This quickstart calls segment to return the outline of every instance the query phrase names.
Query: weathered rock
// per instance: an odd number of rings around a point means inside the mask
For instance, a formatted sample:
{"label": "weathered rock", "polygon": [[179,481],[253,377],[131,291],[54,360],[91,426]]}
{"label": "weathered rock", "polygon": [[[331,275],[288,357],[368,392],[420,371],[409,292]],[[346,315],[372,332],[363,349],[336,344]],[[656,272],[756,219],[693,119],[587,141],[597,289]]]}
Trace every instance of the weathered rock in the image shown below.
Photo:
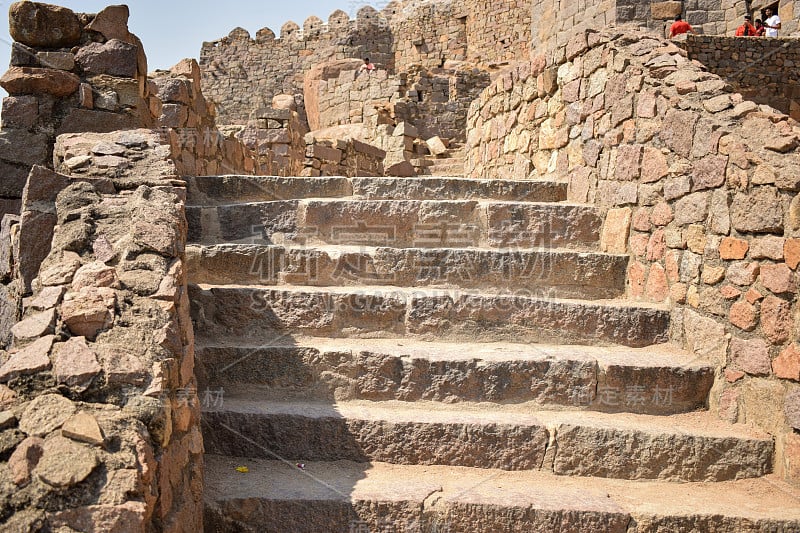
{"label": "weathered rock", "polygon": [[68,8],[37,2],[14,2],[9,9],[9,31],[14,40],[32,47],[45,48],[59,48],[70,47],[79,43],[82,27],[76,14]]}
{"label": "weathered rock", "polygon": [[79,292],[84,288],[89,287],[93,287],[97,288],[104,287],[116,287],[118,280],[115,268],[109,266],[99,261],[82,266],[75,274],[72,283],[72,291]]}
{"label": "weathered rock", "polygon": [[129,501],[118,505],[94,505],[64,510],[51,514],[48,518],[48,522],[56,527],[68,527],[89,533],[142,533],[146,532],[148,512],[145,502]]}
{"label": "weathered rock", "polygon": [[74,337],[64,343],[56,344],[53,350],[53,372],[58,382],[66,385],[80,392],[86,390],[91,384],[93,380],[102,370],[95,354],[87,345],[84,337]]}
{"label": "weathered rock", "polygon": [[109,327],[113,321],[116,304],[116,294],[113,289],[103,288],[85,287],[80,292],[67,294],[61,306],[62,319],[73,334],[93,340],[99,332]]}
{"label": "weathered rock", "polygon": [[21,376],[30,375],[49,369],[52,364],[48,355],[54,340],[54,336],[48,336],[40,339],[19,351],[11,354],[11,357],[0,368],[0,381],[5,382]]}
{"label": "weathered rock", "polygon": [[731,341],[730,356],[731,363],[734,367],[753,375],[768,375],[771,370],[771,361],[766,343],[761,339],[756,339],[746,340],[734,337]]}
{"label": "weathered rock", "polygon": [[69,283],[73,280],[74,274],[81,265],[81,260],[77,253],[66,251],[59,254],[51,260],[48,258],[47,262],[43,264],[41,272],[39,276],[39,281],[43,287],[54,286],[58,286]]}
{"label": "weathered rock", "polygon": [[36,398],[28,404],[20,419],[19,429],[30,436],[45,436],[58,428],[76,412],[76,406],[72,401],[60,395],[54,394],[47,394]]}
{"label": "weathered rock", "polygon": [[64,437],[56,436],[47,440],[44,445],[44,451],[35,472],[42,481],[56,488],[68,488],[82,482],[89,476],[99,463],[96,453],[90,449]]}
{"label": "weathered rock", "polygon": [[11,411],[0,411],[0,431],[12,428],[16,425],[17,420],[15,414]]}
{"label": "weathered rock", "polygon": [[127,5],[112,5],[105,8],[96,15],[90,24],[86,25],[87,30],[98,32],[107,40],[117,39],[127,42],[130,35],[128,25],[129,13],[129,9]]}
{"label": "weathered rock", "polygon": [[93,75],[106,74],[119,77],[135,78],[137,74],[137,55],[138,47],[117,39],[112,39],[105,43],[92,43],[82,48],[76,56],[76,61],[86,74]]}
{"label": "weathered rock", "polygon": [[56,320],[55,309],[51,309],[30,316],[19,322],[12,328],[12,334],[17,341],[24,341],[36,339],[44,336],[53,334]]}
{"label": "weathered rock", "polygon": [[62,427],[61,433],[65,437],[92,445],[101,446],[105,441],[102,431],[95,417],[88,413],[84,412],[80,412],[66,421]]}
{"label": "weathered rock", "polygon": [[0,84],[10,95],[47,94],[58,97],[70,96],[77,91],[81,80],[74,74],[61,70],[49,68],[19,67],[11,67],[0,79]]}
{"label": "weathered rock", "polygon": [[427,140],[426,143],[431,153],[436,156],[446,153],[447,149],[445,145],[441,139],[437,136]]}
{"label": "weathered rock", "polygon": [[778,357],[773,360],[773,371],[776,377],[784,379],[789,379],[795,381],[800,381],[800,351],[795,344],[791,344],[782,351]]}
{"label": "weathered rock", "polygon": [[22,488],[31,482],[31,474],[38,464],[44,452],[44,446],[45,442],[42,438],[36,437],[28,437],[19,445],[9,459],[8,465],[14,484]]}
{"label": "weathered rock", "polygon": [[734,228],[741,232],[764,233],[779,233],[783,232],[784,214],[781,198],[776,189],[764,186],[756,188],[749,194],[737,193],[731,205],[731,221]]}

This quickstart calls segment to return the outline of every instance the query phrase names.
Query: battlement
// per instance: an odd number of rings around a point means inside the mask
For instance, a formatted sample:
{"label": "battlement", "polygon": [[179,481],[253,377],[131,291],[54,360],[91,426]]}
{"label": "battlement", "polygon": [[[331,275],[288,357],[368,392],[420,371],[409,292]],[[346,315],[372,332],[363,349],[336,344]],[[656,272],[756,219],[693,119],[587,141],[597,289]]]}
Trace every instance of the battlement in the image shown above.
{"label": "battlement", "polygon": [[407,2],[392,2],[379,11],[369,6],[361,8],[353,20],[340,9],[331,13],[326,22],[316,16],[308,17],[302,26],[292,21],[285,23],[277,34],[270,28],[259,29],[254,39],[245,29],[235,28],[228,36],[203,44],[200,60],[203,71],[203,91],[215,105],[220,123],[242,123],[248,120],[253,111],[266,106],[276,94],[301,92],[304,76],[313,65],[331,61],[368,57],[379,67],[392,74],[403,72],[416,65],[430,69],[443,67],[449,62],[468,62],[478,67],[489,69],[530,55],[531,37],[531,11],[529,1],[519,0],[453,2],[449,0],[416,0]]}

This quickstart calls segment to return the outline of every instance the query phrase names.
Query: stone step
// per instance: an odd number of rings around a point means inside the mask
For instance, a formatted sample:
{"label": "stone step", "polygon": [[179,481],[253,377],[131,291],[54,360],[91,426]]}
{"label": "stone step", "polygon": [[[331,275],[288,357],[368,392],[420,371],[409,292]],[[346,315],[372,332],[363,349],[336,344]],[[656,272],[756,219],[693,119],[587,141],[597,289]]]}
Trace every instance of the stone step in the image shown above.
{"label": "stone step", "polygon": [[434,402],[339,402],[333,403],[271,402],[251,397],[244,398],[225,395],[222,403],[203,411],[204,445],[207,453],[270,459],[278,457],[290,461],[377,461],[397,464],[462,466],[488,469],[553,471],[557,475],[603,477],[634,480],[653,479],[681,482],[705,481],[710,482],[759,477],[772,472],[774,444],[771,437],[742,425],[732,426],[721,422],[708,411],[664,417],[572,411],[534,411],[527,407],[474,404],[447,405]]}
{"label": "stone step", "polygon": [[[381,463],[327,462],[306,462],[300,467],[275,460],[263,460],[205,455],[205,527],[207,532],[298,533],[390,531],[397,532],[468,532],[472,533],[525,532],[616,533],[691,532],[741,533],[800,531],[800,514],[797,510],[798,491],[775,476],[730,482],[673,484],[659,481],[631,481],[594,478],[570,478],[537,471],[513,472],[437,466],[404,466]],[[249,473],[237,472],[238,467],[248,467]]]}
{"label": "stone step", "polygon": [[412,339],[361,339],[288,338],[266,345],[243,341],[240,345],[212,340],[198,343],[195,367],[201,389],[226,391],[244,395],[251,394],[278,401],[297,400],[366,400],[433,401],[449,403],[486,402],[509,404],[527,403],[533,407],[556,406],[600,411],[666,415],[705,409],[708,395],[714,381],[715,367],[671,345],[661,345],[641,349],[499,343],[469,344],[416,341]]}
{"label": "stone step", "polygon": [[405,287],[441,287],[484,288],[499,290],[509,287],[524,289],[541,296],[594,299],[624,296],[628,256],[552,249],[518,250],[477,249],[387,248],[340,246],[303,247],[225,244],[220,245],[187,247],[188,278],[192,283],[269,285],[286,283],[298,285],[327,286],[391,285]]}
{"label": "stone step", "polygon": [[188,204],[194,206],[249,202],[280,201],[311,198],[339,198],[354,197],[366,199],[405,200],[423,200],[427,199],[456,200],[481,199],[515,201],[556,202],[567,200],[567,186],[566,182],[533,180],[523,180],[519,181],[438,177],[397,178],[383,177],[282,177],[260,176],[211,176],[207,177],[186,177],[188,189]]}
{"label": "stone step", "polygon": [[280,286],[276,287],[202,286],[192,285],[190,295],[196,331],[214,337],[242,334],[264,341],[285,335],[300,335],[343,338],[365,338],[411,336],[424,340],[543,342],[641,347],[667,342],[670,316],[667,307],[632,303],[626,300],[590,301],[529,297],[526,292],[481,292],[462,289],[407,289],[395,287],[310,287]]}
{"label": "stone step", "polygon": [[188,207],[186,211],[189,227],[189,242],[212,244],[224,243],[330,245],[355,245],[428,248],[457,247],[556,247],[596,249],[603,220],[600,211],[594,207],[570,204],[463,200],[388,200],[306,199],[236,204],[208,207]]}

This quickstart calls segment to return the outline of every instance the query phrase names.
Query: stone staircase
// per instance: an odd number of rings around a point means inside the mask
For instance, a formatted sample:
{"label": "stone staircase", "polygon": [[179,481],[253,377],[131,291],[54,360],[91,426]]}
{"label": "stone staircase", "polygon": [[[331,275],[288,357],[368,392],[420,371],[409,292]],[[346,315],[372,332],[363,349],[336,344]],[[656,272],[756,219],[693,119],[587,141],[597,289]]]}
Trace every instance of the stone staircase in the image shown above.
{"label": "stone staircase", "polygon": [[419,160],[415,166],[418,168],[421,175],[434,176],[463,176],[466,157],[466,151],[464,145],[454,145],[450,146],[446,152],[440,156],[429,155]]}
{"label": "stone staircase", "polygon": [[487,532],[800,531],[796,493],[773,475],[773,439],[748,427],[723,424],[705,410],[716,370],[709,364],[668,344],[669,311],[625,300],[627,257],[598,252],[601,217],[595,207],[567,204],[564,183],[540,181],[486,181],[446,178],[286,178],[229,176],[190,179],[188,218],[191,245],[187,251],[197,346],[196,372],[203,402],[206,455],[206,530],[210,532]]}

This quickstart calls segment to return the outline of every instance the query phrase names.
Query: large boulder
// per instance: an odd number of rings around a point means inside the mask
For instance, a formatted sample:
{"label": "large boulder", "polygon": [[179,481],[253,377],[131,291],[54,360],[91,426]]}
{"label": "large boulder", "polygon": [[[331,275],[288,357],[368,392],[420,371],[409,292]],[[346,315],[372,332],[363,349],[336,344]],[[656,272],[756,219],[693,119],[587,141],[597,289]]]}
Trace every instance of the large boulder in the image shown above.
{"label": "large boulder", "polygon": [[69,9],[62,7],[38,2],[25,1],[12,3],[9,12],[9,30],[12,37],[15,41],[32,47],[47,48],[61,48],[70,47],[78,44],[81,38],[82,28],[77,15]]}

